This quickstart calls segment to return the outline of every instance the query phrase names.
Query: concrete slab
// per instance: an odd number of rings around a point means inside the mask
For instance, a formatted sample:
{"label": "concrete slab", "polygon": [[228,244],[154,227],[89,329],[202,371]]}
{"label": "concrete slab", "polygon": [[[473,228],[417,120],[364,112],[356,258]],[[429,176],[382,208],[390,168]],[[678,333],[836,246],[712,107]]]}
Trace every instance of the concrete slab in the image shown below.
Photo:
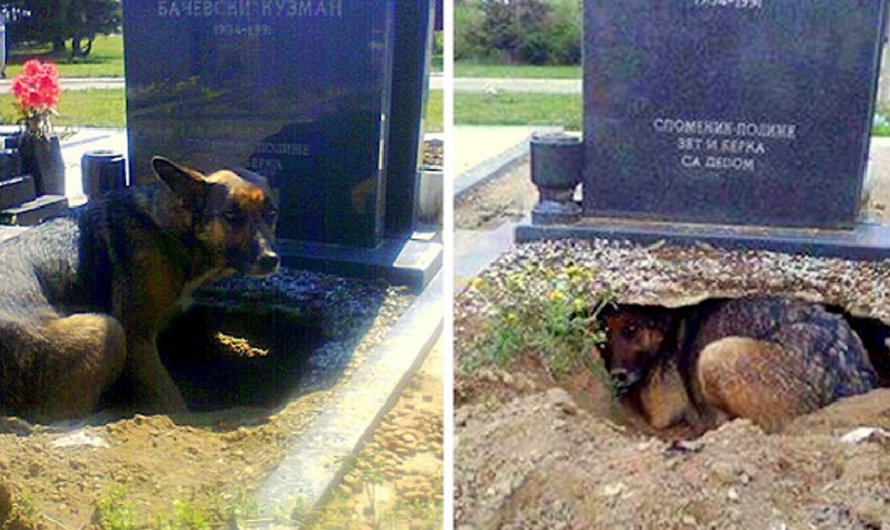
{"label": "concrete slab", "polygon": [[394,403],[441,333],[444,315],[442,302],[443,274],[440,273],[400,319],[383,342],[371,351],[366,360],[352,375],[350,379],[332,399],[330,404],[295,443],[288,455],[268,478],[255,497],[260,507],[260,518],[251,523],[250,528],[293,528],[277,521],[281,516],[288,517],[298,508],[303,514],[324,501],[345,473],[343,462],[345,458],[354,455]]}
{"label": "concrete slab", "polygon": [[455,230],[454,241],[454,293],[461,292],[471,280],[501,255],[508,251],[513,245],[513,240],[516,223],[504,223],[492,231],[460,230]]}
{"label": "concrete slab", "polygon": [[539,126],[456,126],[453,133],[453,154],[454,166],[452,174],[458,176],[520,144],[527,141],[532,133],[543,128]]}

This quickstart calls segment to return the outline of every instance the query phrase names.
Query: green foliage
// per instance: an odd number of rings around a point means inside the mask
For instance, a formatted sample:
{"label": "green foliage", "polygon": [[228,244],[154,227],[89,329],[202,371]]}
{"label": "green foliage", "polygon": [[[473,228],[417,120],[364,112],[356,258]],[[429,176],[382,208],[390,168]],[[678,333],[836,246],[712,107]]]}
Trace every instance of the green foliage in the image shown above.
{"label": "green foliage", "polygon": [[31,12],[31,16],[10,22],[8,29],[10,42],[15,44],[24,42],[51,43],[55,53],[63,52],[67,41],[71,41],[71,55],[84,57],[90,54],[93,40],[98,34],[106,35],[120,31],[122,23],[121,5],[118,0],[20,0],[12,5]]}
{"label": "green foliage", "polygon": [[523,39],[523,45],[519,50],[521,63],[536,65],[570,65],[579,64],[581,59],[582,39],[581,15],[577,0],[552,0],[548,3],[549,11],[546,22],[533,25]]}
{"label": "green foliage", "polygon": [[580,63],[582,21],[580,0],[469,0],[456,4],[454,12],[455,30],[455,60],[468,60],[509,64],[515,63],[545,65],[576,64]]}
{"label": "green foliage", "polygon": [[489,59],[492,52],[487,44],[483,26],[484,16],[477,1],[469,1],[454,5],[454,60],[484,60]]}
{"label": "green foliage", "polygon": [[444,32],[440,31],[436,31],[434,34],[432,56],[432,71],[440,72],[443,70],[444,56]]}
{"label": "green foliage", "polygon": [[517,356],[526,354],[538,357],[551,372],[558,376],[564,375],[578,368],[600,371],[601,367],[592,354],[606,339],[604,326],[599,317],[601,311],[614,300],[610,292],[596,292],[590,288],[594,281],[593,271],[572,265],[557,273],[542,267],[531,264],[527,270],[511,274],[504,280],[494,284],[483,278],[477,278],[470,286],[473,295],[482,297],[490,307],[489,316],[482,326],[482,331],[460,358],[460,368],[465,371],[471,371],[487,366],[504,367]]}
{"label": "green foliage", "polygon": [[871,132],[872,136],[885,137],[890,136],[890,119],[886,110],[877,110],[873,120]]}
{"label": "green foliage", "polygon": [[133,530],[136,528],[135,519],[135,510],[133,504],[127,499],[127,491],[125,487],[121,485],[115,485],[106,493],[102,495],[97,499],[93,516],[93,522],[97,523],[102,530]]}
{"label": "green foliage", "polygon": [[[89,57],[74,57],[53,55],[50,46],[36,44],[19,46],[11,50],[7,63],[6,73],[9,79],[22,71],[22,66],[27,60],[36,59],[53,62],[57,65],[62,78],[105,77],[115,77],[119,78],[124,76],[123,53],[123,40],[122,35],[113,35],[109,36],[99,36],[94,40],[92,51]],[[66,84],[63,78],[63,90]]]}
{"label": "green foliage", "polygon": [[190,502],[177,500],[173,502],[173,514],[171,518],[165,520],[159,518],[157,526],[159,530],[210,530],[211,526],[205,513]]}
{"label": "green foliage", "polygon": [[218,494],[214,496],[214,512],[217,519],[233,527],[240,527],[243,522],[258,513],[259,507],[258,503],[247,491],[243,486],[236,486],[234,493],[224,498],[222,494]]}
{"label": "green foliage", "polygon": [[0,530],[17,530],[30,527],[32,521],[36,520],[39,515],[39,511],[31,498],[20,493],[13,497],[11,506],[9,511],[0,514]]}

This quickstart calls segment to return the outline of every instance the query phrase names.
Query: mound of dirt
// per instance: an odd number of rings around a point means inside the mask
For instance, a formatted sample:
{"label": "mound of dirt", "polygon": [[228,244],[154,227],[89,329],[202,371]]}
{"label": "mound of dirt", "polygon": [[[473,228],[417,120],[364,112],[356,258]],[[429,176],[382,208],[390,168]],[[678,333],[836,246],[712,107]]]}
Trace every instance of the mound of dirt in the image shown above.
{"label": "mound of dirt", "polygon": [[702,528],[737,529],[878,529],[890,526],[890,443],[882,437],[856,443],[841,440],[842,434],[856,426],[890,427],[890,389],[842,401],[824,410],[799,420],[783,434],[768,435],[744,419],[730,422],[692,442],[673,442],[647,436],[605,420],[580,407],[564,389],[555,387],[545,392],[519,397],[507,403],[478,403],[456,410],[455,433],[456,528],[462,529],[687,529]]}

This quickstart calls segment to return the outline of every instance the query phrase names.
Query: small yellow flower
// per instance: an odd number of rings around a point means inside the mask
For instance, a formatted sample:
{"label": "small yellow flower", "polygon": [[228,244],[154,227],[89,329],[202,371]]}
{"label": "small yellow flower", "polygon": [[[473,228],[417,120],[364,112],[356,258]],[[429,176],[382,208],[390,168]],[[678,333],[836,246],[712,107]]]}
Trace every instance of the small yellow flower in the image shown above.
{"label": "small yellow flower", "polygon": [[578,297],[573,300],[573,307],[576,312],[581,312],[585,307],[585,302],[582,298]]}
{"label": "small yellow flower", "polygon": [[556,302],[563,301],[567,298],[564,292],[558,289],[555,289],[550,292],[549,297],[550,300]]}
{"label": "small yellow flower", "polygon": [[472,280],[471,284],[471,288],[477,290],[481,290],[485,285],[485,281],[482,277],[477,277]]}
{"label": "small yellow flower", "polygon": [[510,312],[509,314],[508,312],[505,318],[507,323],[512,325],[516,323],[518,320],[518,316],[514,313]]}

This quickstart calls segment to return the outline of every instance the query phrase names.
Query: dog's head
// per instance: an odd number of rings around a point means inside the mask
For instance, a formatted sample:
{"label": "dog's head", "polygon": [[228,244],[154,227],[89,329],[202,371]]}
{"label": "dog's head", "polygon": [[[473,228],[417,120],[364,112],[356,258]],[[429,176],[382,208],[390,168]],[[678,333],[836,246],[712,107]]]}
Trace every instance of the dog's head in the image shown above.
{"label": "dog's head", "polygon": [[614,388],[619,392],[626,392],[644,380],[651,366],[658,360],[670,334],[671,318],[665,311],[641,306],[631,306],[627,305],[604,314],[608,338],[605,349],[602,353],[605,366],[610,374]]}
{"label": "dog's head", "polygon": [[155,172],[181,202],[183,207],[190,212],[192,219],[191,226],[192,236],[208,255],[211,262],[210,267],[215,270],[232,272],[259,277],[264,277],[276,274],[281,260],[274,249],[274,236],[278,212],[277,201],[264,178],[248,171],[221,170],[206,176],[195,170],[179,166],[162,157],[156,157],[151,161]]}

